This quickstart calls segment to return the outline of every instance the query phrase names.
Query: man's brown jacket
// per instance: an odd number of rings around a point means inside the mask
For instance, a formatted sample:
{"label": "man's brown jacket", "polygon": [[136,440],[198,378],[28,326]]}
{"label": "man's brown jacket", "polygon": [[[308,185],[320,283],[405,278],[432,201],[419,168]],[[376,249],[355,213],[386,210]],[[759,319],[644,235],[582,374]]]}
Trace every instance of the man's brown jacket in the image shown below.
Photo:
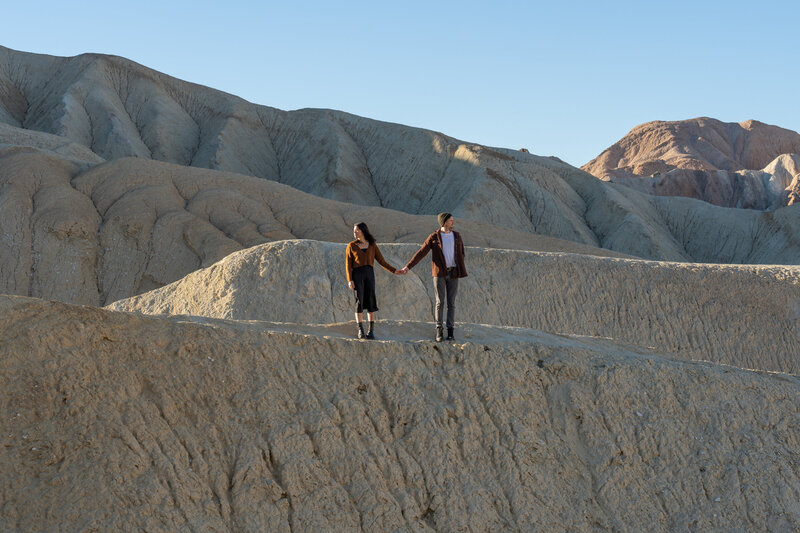
{"label": "man's brown jacket", "polygon": [[[430,252],[432,252],[432,273],[433,277],[446,277],[447,271],[445,259],[440,235],[441,229],[430,235],[422,246],[407,264],[408,268],[412,268],[418,263]],[[452,275],[453,278],[460,278],[467,277],[467,273],[465,265],[465,249],[460,235],[457,231],[452,231],[454,238],[454,254],[456,266]]]}

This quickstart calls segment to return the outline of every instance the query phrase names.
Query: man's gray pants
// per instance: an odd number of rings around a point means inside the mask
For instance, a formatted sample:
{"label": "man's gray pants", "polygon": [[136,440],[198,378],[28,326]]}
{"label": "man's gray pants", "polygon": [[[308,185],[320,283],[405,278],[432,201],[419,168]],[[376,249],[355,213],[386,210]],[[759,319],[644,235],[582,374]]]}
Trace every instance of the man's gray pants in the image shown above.
{"label": "man's gray pants", "polygon": [[451,278],[451,274],[449,271],[446,277],[433,277],[436,296],[435,310],[434,316],[437,327],[442,327],[444,301],[447,301],[447,309],[446,328],[454,328],[455,302],[458,286],[458,278]]}

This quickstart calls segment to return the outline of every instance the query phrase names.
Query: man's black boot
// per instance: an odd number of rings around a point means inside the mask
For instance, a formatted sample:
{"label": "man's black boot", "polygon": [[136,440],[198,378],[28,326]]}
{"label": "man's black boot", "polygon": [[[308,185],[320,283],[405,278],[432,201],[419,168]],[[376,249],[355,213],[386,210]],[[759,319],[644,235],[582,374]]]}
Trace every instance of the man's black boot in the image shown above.
{"label": "man's black boot", "polygon": [[365,337],[365,335],[362,322],[358,322],[358,333],[357,337],[360,339],[366,338]]}
{"label": "man's black boot", "polygon": [[443,339],[443,330],[442,326],[437,326],[436,329],[436,342],[441,342]]}
{"label": "man's black boot", "polygon": [[368,332],[366,336],[367,339],[375,339],[374,334],[374,321],[370,321],[369,324],[369,328]]}
{"label": "man's black boot", "polygon": [[454,341],[454,328],[450,327],[448,327],[447,330],[448,332],[446,340],[449,341]]}

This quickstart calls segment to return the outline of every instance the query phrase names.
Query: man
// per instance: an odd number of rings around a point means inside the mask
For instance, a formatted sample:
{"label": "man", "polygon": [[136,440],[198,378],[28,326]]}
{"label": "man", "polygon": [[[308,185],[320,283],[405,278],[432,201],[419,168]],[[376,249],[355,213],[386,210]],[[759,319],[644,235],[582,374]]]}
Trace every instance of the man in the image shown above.
{"label": "man", "polygon": [[467,276],[464,257],[465,257],[463,242],[459,233],[453,230],[455,220],[451,214],[446,212],[438,214],[438,221],[440,228],[429,236],[418,251],[400,272],[406,273],[424,258],[428,253],[432,251],[432,272],[436,297],[436,303],[434,316],[436,323],[436,342],[443,341],[443,329],[442,325],[444,302],[447,301],[447,313],[446,324],[448,341],[454,341],[454,326],[455,300],[458,288],[458,280]]}

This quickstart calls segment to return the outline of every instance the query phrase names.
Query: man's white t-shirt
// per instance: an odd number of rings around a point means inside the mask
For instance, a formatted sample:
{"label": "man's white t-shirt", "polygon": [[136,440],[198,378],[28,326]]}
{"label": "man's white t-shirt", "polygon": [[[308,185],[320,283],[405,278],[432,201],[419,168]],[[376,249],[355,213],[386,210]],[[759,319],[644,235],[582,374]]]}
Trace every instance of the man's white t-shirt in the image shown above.
{"label": "man's white t-shirt", "polygon": [[454,236],[452,232],[448,233],[440,232],[440,234],[442,241],[442,246],[446,264],[446,268],[452,268],[456,266],[455,260],[454,247]]}

